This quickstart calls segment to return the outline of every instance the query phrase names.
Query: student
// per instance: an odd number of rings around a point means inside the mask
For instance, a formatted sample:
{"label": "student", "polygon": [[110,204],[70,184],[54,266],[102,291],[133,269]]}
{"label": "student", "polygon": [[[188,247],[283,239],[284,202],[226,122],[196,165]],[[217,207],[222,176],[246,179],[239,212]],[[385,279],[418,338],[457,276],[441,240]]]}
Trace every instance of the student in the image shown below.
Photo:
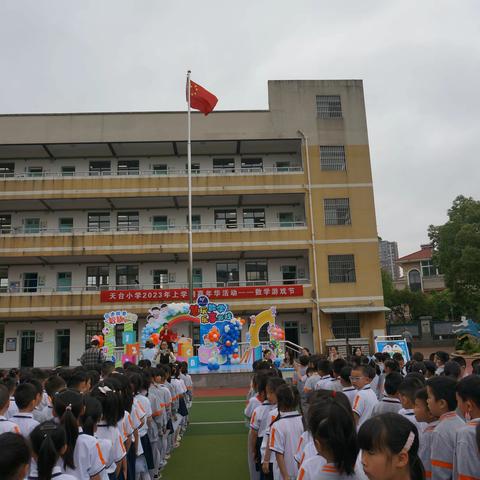
{"label": "student", "polygon": [[20,430],[17,424],[11,421],[7,420],[6,415],[10,404],[9,395],[9,391],[4,385],[0,385],[0,434],[8,432],[12,432],[20,434]]}
{"label": "student", "polygon": [[308,400],[308,395],[316,389],[317,384],[321,378],[318,372],[318,364],[315,362],[313,366],[307,368],[306,373],[307,378],[304,383],[303,388],[304,397]]}
{"label": "student", "polygon": [[438,376],[442,374],[443,374],[445,365],[449,360],[450,357],[448,353],[443,351],[437,351],[435,354],[434,358],[434,362],[437,368],[436,369],[435,374]]}
{"label": "student", "polygon": [[416,391],[414,411],[417,423],[425,424],[423,431],[419,433],[421,439],[419,449],[419,455],[425,470],[426,479],[431,477],[431,455],[432,435],[434,430],[438,423],[438,418],[433,415],[428,407],[428,393],[426,387]]}
{"label": "student", "polygon": [[298,358],[299,359],[294,361],[294,367],[295,371],[293,375],[292,381],[293,385],[296,385],[299,391],[303,391],[304,384],[302,383],[308,366],[309,365],[310,357],[309,355],[305,355],[301,354]]}
{"label": "student", "polygon": [[[304,480],[342,479],[356,479],[355,468],[358,452],[356,433],[356,426],[348,400],[343,394],[332,391],[329,396],[312,404],[308,416],[308,427],[313,437],[318,456],[305,460],[300,468],[298,478]],[[339,397],[344,397],[343,404]],[[325,458],[326,463],[322,464]]]}
{"label": "student", "polygon": [[112,374],[115,370],[115,366],[114,362],[110,361],[107,360],[102,363],[101,368],[101,379],[104,380]]}
{"label": "student", "polygon": [[405,361],[403,355],[399,352],[397,352],[393,354],[392,359],[398,363],[400,371],[401,374],[405,376],[407,373],[405,365]]}
{"label": "student", "polygon": [[347,365],[346,361],[342,358],[338,358],[332,362],[332,376],[329,382],[324,383],[324,388],[327,390],[342,391],[342,386],[339,379],[341,370]]}
{"label": "student", "polygon": [[453,478],[464,479],[478,479],[480,476],[480,454],[478,445],[480,418],[480,377],[476,375],[469,375],[461,380],[456,387],[456,394],[459,407],[465,417],[470,419],[465,426],[458,430],[456,438],[456,447],[454,459],[454,469]]}
{"label": "student", "polygon": [[18,411],[11,419],[15,423],[18,425],[21,434],[27,439],[30,434],[30,432],[40,423],[33,419],[33,412],[37,402],[37,393],[34,386],[29,383],[23,383],[18,386],[15,392],[14,396]]}
{"label": "student", "polygon": [[447,361],[444,366],[444,370],[443,374],[446,376],[450,377],[457,381],[462,377],[462,372],[461,367],[459,363],[454,361]]}
{"label": "student", "polygon": [[53,406],[54,416],[59,419],[65,430],[67,437],[67,448],[63,457],[63,466],[65,473],[71,474],[78,480],[100,480],[100,473],[105,469],[105,461],[98,441],[93,437],[89,435],[81,434],[79,421],[84,409],[84,396],[77,391],[69,389],[58,393],[55,397]]}
{"label": "student", "polygon": [[456,392],[456,382],[451,378],[445,376],[433,377],[427,381],[428,400],[427,401],[429,409],[434,416],[439,417],[439,422],[432,434],[431,462],[432,470],[432,477],[436,480],[447,480],[452,479],[456,436],[457,431],[465,425],[464,421],[459,417],[455,411],[457,407]]}
{"label": "student", "polygon": [[398,372],[393,372],[385,376],[384,389],[385,393],[383,397],[375,406],[373,410],[372,415],[377,415],[389,412],[398,413],[402,406],[398,394],[398,386],[402,383],[403,379],[402,375]]}
{"label": "student", "polygon": [[66,435],[64,428],[52,421],[48,421],[40,424],[30,433],[30,442],[32,449],[32,457],[36,461],[32,463],[28,479],[49,480],[54,478],[56,480],[75,480],[74,476],[63,473],[59,461],[65,453],[67,448]]}
{"label": "student", "polygon": [[393,359],[387,359],[384,364],[384,372],[386,376],[390,373],[395,372],[399,372],[400,374],[400,367],[397,361]]}
{"label": "student", "polygon": [[48,397],[47,405],[38,416],[37,420],[41,423],[49,420],[53,420],[53,400],[56,394],[60,391],[66,388],[66,383],[63,378],[57,375],[53,375],[48,377],[45,383],[45,391]]}
{"label": "student", "polygon": [[426,370],[425,375],[425,377],[427,380],[435,376],[436,368],[437,368],[434,362],[429,360],[428,360],[424,362]]}
{"label": "student", "polygon": [[461,370],[460,374],[460,378],[462,378],[466,376],[466,367],[467,367],[465,358],[461,356],[457,355],[456,355],[451,358],[451,361],[455,362],[459,364]]}
{"label": "student", "polygon": [[34,419],[40,422],[42,418],[43,405],[43,401],[44,389],[41,383],[37,380],[33,378],[29,378],[24,381],[30,384],[34,387],[36,394],[34,411],[32,413]]}
{"label": "student", "polygon": [[6,376],[2,383],[8,389],[10,398],[10,402],[9,407],[6,413],[6,418],[9,419],[18,412],[18,408],[16,405],[14,397],[14,393],[17,386],[17,382],[15,377],[10,376]]}
{"label": "student", "polygon": [[0,456],[0,470],[2,480],[22,480],[27,478],[31,456],[29,446],[25,438],[13,432],[8,432],[0,435],[0,450],[2,453]]}
{"label": "student", "polygon": [[299,394],[296,387],[288,385],[281,385],[276,391],[277,401],[277,405],[279,413],[277,417],[271,425],[269,446],[271,451],[275,452],[276,464],[273,469],[274,480],[287,480],[298,475],[298,466],[294,457],[299,440],[304,430],[302,420],[302,415],[296,410],[299,406]]}
{"label": "student", "polygon": [[346,395],[349,400],[352,406],[356,395],[356,388],[352,384],[350,379],[352,372],[352,368],[349,366],[345,366],[340,372],[339,380],[342,387],[342,392]]}
{"label": "student", "polygon": [[371,388],[370,384],[375,375],[374,369],[368,365],[362,365],[353,369],[351,375],[351,380],[352,384],[357,390],[352,408],[355,416],[358,428],[371,416],[374,408],[378,401],[376,395]]}
{"label": "student", "polygon": [[87,393],[91,388],[89,376],[85,370],[77,369],[67,381],[67,388],[79,391],[81,393]]}
{"label": "student", "polygon": [[370,480],[421,480],[425,479],[423,466],[418,456],[419,440],[418,432],[414,424],[401,415],[393,413],[386,413],[368,419],[361,427],[358,434],[358,445],[362,452],[362,462],[365,473]]}
{"label": "student", "polygon": [[426,425],[422,423],[417,422],[414,411],[416,392],[425,387],[425,384],[422,376],[418,377],[413,373],[406,376],[398,387],[398,393],[402,408],[398,413],[404,416],[413,423],[415,424],[419,433],[420,437]]}
{"label": "student", "polygon": [[320,390],[327,389],[326,385],[330,383],[331,381],[332,366],[330,360],[320,360],[317,364],[317,370],[320,377],[315,386],[315,390]]}

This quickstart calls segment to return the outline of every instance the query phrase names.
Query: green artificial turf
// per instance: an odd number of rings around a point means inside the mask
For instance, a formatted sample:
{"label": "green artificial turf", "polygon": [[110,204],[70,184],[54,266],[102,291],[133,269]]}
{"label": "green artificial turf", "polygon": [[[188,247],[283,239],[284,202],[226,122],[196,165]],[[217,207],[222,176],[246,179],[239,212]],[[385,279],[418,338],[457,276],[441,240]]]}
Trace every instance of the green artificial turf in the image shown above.
{"label": "green artificial turf", "polygon": [[[195,401],[190,412],[190,420],[191,424],[183,438],[180,447],[174,450],[166,468],[162,471],[162,478],[166,480],[181,480],[185,479],[198,480],[211,480],[223,478],[230,480],[246,480],[249,476],[247,462],[247,435],[248,431],[243,422],[244,418],[245,399],[241,397],[215,397],[211,398],[202,398]],[[195,422],[219,422],[241,422],[243,423],[206,424],[196,425]],[[220,400],[228,401],[220,403],[208,403]],[[229,400],[244,400],[234,403]]]}

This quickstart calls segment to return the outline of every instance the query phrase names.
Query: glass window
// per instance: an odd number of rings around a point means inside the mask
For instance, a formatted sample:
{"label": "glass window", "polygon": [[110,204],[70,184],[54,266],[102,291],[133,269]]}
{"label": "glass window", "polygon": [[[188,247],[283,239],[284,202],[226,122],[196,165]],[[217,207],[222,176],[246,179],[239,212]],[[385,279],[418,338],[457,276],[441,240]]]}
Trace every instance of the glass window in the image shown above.
{"label": "glass window", "polygon": [[23,276],[23,291],[26,292],[37,292],[38,286],[38,273],[36,272],[30,272],[28,273],[24,273]]}
{"label": "glass window", "polygon": [[[200,172],[200,164],[198,163],[192,163],[191,167],[191,171],[192,175],[199,174]],[[185,173],[188,174],[188,164],[186,164],[185,167]]]}
{"label": "glass window", "polygon": [[138,288],[139,283],[138,280],[138,265],[118,265],[116,268],[116,282],[117,288],[124,289],[133,289]]}
{"label": "glass window", "polygon": [[0,214],[0,233],[5,234],[11,233],[11,226],[12,228],[11,221],[11,214]]}
{"label": "glass window", "polygon": [[235,171],[235,163],[233,158],[226,158],[222,159],[213,159],[213,171],[217,173],[234,173]]}
{"label": "glass window", "polygon": [[217,286],[221,287],[224,286],[238,286],[239,276],[239,270],[238,263],[217,263],[216,268],[216,272]]}
{"label": "glass window", "polygon": [[277,172],[288,172],[290,169],[290,165],[291,165],[289,161],[277,161],[275,165],[276,167]]}
{"label": "glass window", "polygon": [[278,219],[279,218],[280,227],[284,228],[293,227],[294,225],[294,216],[293,212],[281,212],[280,211]]}
{"label": "glass window", "polygon": [[346,160],[344,146],[320,146],[321,171],[342,171],[346,170]]}
{"label": "glass window", "polygon": [[226,228],[228,229],[237,228],[237,211],[234,209],[227,209],[223,210],[215,210],[214,214],[215,222],[215,228],[219,228],[221,229]]}
{"label": "glass window", "polygon": [[262,260],[260,261],[249,261],[245,262],[245,268],[247,285],[265,285],[268,281],[268,265],[266,260]]}
{"label": "glass window", "polygon": [[168,217],[166,216],[155,216],[152,218],[152,222],[153,230],[164,231],[168,230]]}
{"label": "glass window", "polygon": [[169,281],[169,277],[168,270],[164,269],[162,270],[154,270],[153,273],[153,288],[155,289],[159,289],[170,288],[168,287]]}
{"label": "glass window", "polygon": [[67,292],[71,291],[72,283],[72,273],[70,272],[58,272],[57,275],[57,286],[56,290],[59,292]]}
{"label": "glass window", "polygon": [[358,313],[345,313],[343,314],[331,314],[332,328],[332,333],[336,339],[355,338],[360,338],[360,321]]}
{"label": "glass window", "polygon": [[0,163],[0,178],[3,178],[14,177],[15,165],[13,162],[9,163]]}
{"label": "glass window", "polygon": [[297,269],[296,265],[282,265],[284,266],[281,266],[283,285],[291,284],[295,284],[297,279]]}
{"label": "glass window", "polygon": [[201,288],[203,283],[203,276],[202,269],[200,268],[193,268],[192,273],[192,279],[193,287],[196,288]]}
{"label": "glass window", "polygon": [[111,162],[109,161],[90,161],[89,164],[89,175],[93,176],[110,175],[111,175]]}
{"label": "glass window", "polygon": [[4,293],[8,292],[8,282],[9,284],[8,277],[8,267],[0,267],[0,293]]}
{"label": "glass window", "polygon": [[241,163],[241,167],[242,171],[253,172],[262,172],[263,170],[263,159],[261,158],[250,158],[246,159],[242,158]]}
{"label": "glass window", "polygon": [[323,119],[342,118],[342,113],[341,100],[339,95],[318,95],[316,97],[317,117]]}
{"label": "glass window", "polygon": [[[192,230],[200,230],[201,228],[201,216],[199,215],[192,215]],[[188,214],[186,217],[186,225],[188,228]]]}
{"label": "glass window", "polygon": [[437,267],[436,267],[431,259],[427,260],[425,260],[421,261],[422,274],[424,277],[435,276],[439,274]]}
{"label": "glass window", "polygon": [[153,165],[153,174],[156,175],[167,175],[168,173],[168,166],[165,164],[160,164],[156,165]]}
{"label": "glass window", "polygon": [[59,231],[63,233],[73,232],[73,218],[60,218],[59,221]]}
{"label": "glass window", "polygon": [[329,255],[328,259],[329,279],[330,283],[351,283],[356,281],[355,265],[354,260],[354,255]]}
{"label": "glass window", "polygon": [[255,208],[253,209],[243,209],[243,224],[245,228],[265,228],[265,210],[262,208]]}
{"label": "glass window", "polygon": [[74,166],[62,166],[61,173],[62,171],[62,176],[74,176],[75,174],[76,167]]}
{"label": "glass window", "polygon": [[117,171],[118,175],[139,175],[139,161],[137,160],[119,160],[118,162]]}
{"label": "glass window", "polygon": [[39,233],[40,231],[40,219],[38,218],[28,218],[24,219],[24,232],[27,233]]}
{"label": "glass window", "polygon": [[29,177],[41,177],[43,174],[43,167],[41,166],[30,166],[29,168],[28,166],[27,172]]}
{"label": "glass window", "polygon": [[132,211],[130,212],[119,212],[117,215],[117,231],[139,231],[139,215],[138,211]]}
{"label": "glass window", "polygon": [[408,274],[409,287],[412,292],[422,291],[422,286],[420,273],[418,270],[414,269],[415,270],[410,270]]}
{"label": "glass window", "polygon": [[325,225],[350,225],[351,223],[349,204],[349,198],[340,198],[338,199],[324,199],[324,207]]}
{"label": "glass window", "polygon": [[88,214],[88,232],[93,232],[110,231],[110,212],[93,212]]}
{"label": "glass window", "polygon": [[109,285],[109,266],[87,266],[87,290],[107,290]]}

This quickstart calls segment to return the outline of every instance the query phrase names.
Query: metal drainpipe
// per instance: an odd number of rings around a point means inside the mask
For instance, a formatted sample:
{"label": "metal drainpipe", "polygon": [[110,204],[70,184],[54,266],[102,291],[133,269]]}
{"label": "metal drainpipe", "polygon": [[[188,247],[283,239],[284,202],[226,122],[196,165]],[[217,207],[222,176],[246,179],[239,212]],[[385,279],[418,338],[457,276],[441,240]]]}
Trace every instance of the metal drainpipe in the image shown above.
{"label": "metal drainpipe", "polygon": [[314,277],[315,287],[315,299],[313,300],[316,306],[317,320],[317,324],[319,339],[320,353],[323,353],[323,345],[320,321],[320,311],[318,291],[318,279],[316,255],[314,220],[312,200],[309,155],[308,138],[301,130],[297,130],[298,134],[302,137],[305,148],[305,156],[307,175],[307,186],[309,203],[310,217],[311,241],[312,244]]}

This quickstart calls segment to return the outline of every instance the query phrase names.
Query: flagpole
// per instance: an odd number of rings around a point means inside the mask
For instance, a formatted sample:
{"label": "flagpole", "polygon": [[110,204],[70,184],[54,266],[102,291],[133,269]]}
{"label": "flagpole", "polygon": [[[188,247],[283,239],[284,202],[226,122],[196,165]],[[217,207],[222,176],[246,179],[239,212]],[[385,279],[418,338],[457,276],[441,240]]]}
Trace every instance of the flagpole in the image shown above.
{"label": "flagpole", "polygon": [[193,304],[194,297],[193,284],[193,255],[192,232],[192,189],[191,166],[192,163],[191,158],[191,109],[190,100],[191,86],[190,79],[191,71],[187,70],[187,85],[188,121],[187,119],[188,129],[187,154],[188,182],[188,242],[189,264],[188,272],[189,292],[189,298],[190,304]]}

